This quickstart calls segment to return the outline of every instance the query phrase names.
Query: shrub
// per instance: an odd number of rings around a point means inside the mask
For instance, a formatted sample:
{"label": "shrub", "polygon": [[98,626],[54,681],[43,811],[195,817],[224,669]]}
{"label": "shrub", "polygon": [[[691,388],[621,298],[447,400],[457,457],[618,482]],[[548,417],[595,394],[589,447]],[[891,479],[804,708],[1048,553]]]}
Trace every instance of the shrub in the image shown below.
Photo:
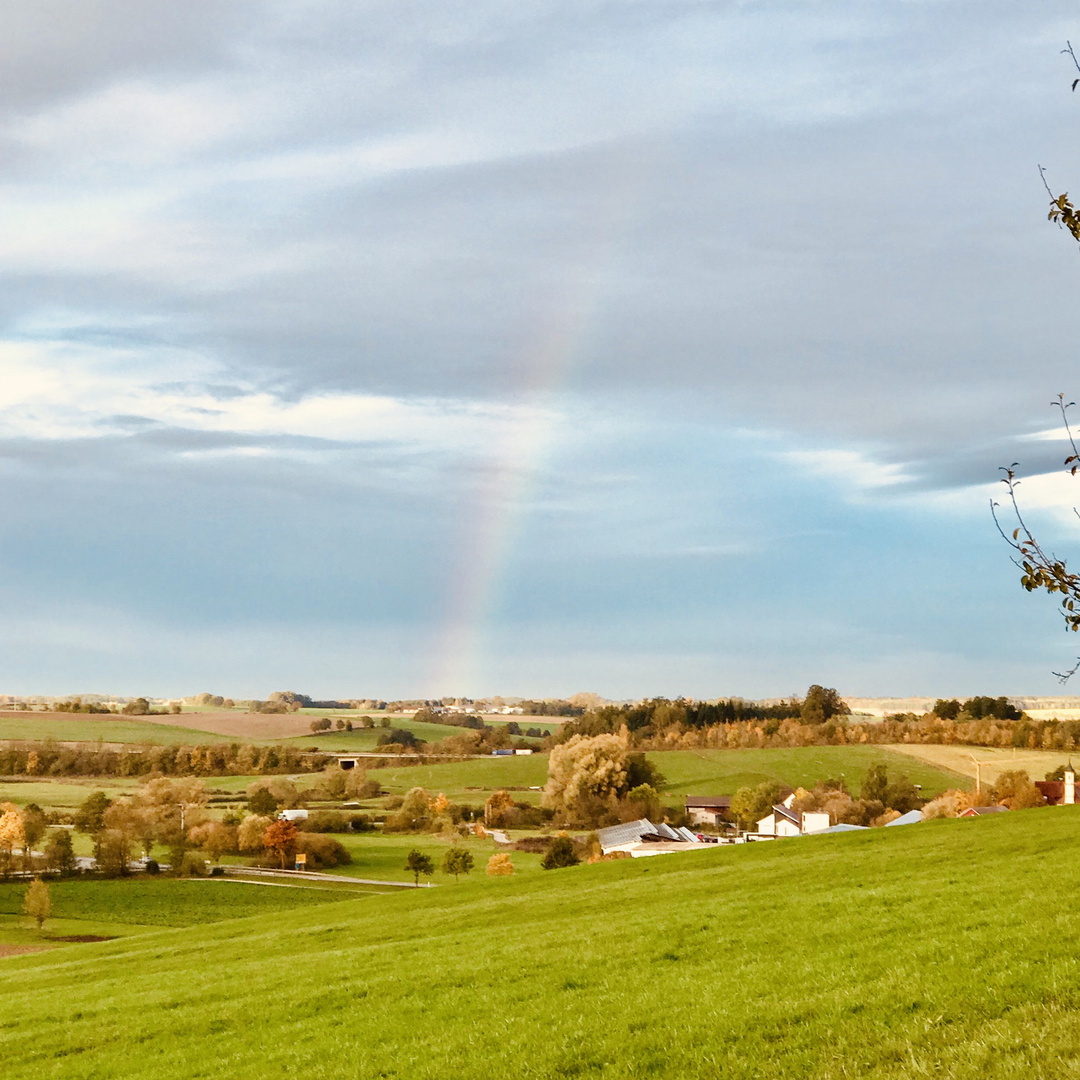
{"label": "shrub", "polygon": [[508,853],[500,852],[491,856],[487,863],[486,872],[488,876],[509,876],[514,874],[515,868]]}
{"label": "shrub", "polygon": [[547,850],[541,862],[542,868],[546,870],[577,865],[580,861],[570,837],[564,834],[554,838]]}
{"label": "shrub", "polygon": [[204,876],[206,873],[206,860],[199,853],[192,851],[187,851],[182,857],[179,868],[179,875],[184,877],[193,876]]}
{"label": "shrub", "polygon": [[329,868],[350,863],[352,858],[346,848],[336,839],[323,834],[299,833],[295,842],[296,853],[304,853],[307,857],[307,865],[309,869]]}
{"label": "shrub", "polygon": [[160,874],[160,865],[155,859],[148,859],[145,864],[145,870],[148,875],[154,876]]}
{"label": "shrub", "polygon": [[340,811],[328,810],[311,811],[306,820],[299,822],[300,829],[305,832],[318,833],[345,832],[350,830],[350,818]]}

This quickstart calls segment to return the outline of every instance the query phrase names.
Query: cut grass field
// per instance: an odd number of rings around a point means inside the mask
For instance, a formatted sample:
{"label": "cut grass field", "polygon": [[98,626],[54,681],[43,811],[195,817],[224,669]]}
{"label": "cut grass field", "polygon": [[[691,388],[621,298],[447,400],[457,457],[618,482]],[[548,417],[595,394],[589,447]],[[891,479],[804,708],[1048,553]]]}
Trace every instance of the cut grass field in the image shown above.
{"label": "cut grass field", "polygon": [[212,741],[205,730],[175,724],[176,717],[160,717],[153,720],[130,717],[53,713],[0,713],[0,741],[38,741],[49,739],[66,742],[149,745],[183,745],[202,744],[211,741],[225,742],[238,741],[233,735],[217,735]]}
{"label": "cut grass field", "polygon": [[[914,784],[922,784],[924,797],[931,797],[950,787],[970,787],[971,783],[955,772],[897,754],[892,747],[870,746],[783,748],[652,752],[647,756],[665,777],[661,790],[670,802],[681,802],[685,795],[732,795],[742,786],[754,786],[770,779],[790,785],[812,787],[818,780],[840,776],[856,794],[867,769],[873,764],[886,762],[892,777],[906,773]],[[454,802],[478,804],[499,787],[520,788],[543,787],[547,773],[547,755],[536,754],[524,757],[488,758],[421,766],[392,765],[368,771],[387,790],[398,795],[417,785],[431,791],[442,791]],[[540,791],[518,790],[513,795],[519,801],[539,802]]]}
{"label": "cut grass field", "polygon": [[1076,1076],[1080,1044],[1080,969],[1071,899],[1080,889],[1080,865],[1074,857],[1080,807],[1024,811],[986,819],[939,821],[905,828],[759,844],[687,855],[617,862],[315,906],[4,960],[0,965],[0,1055],[6,1080],[226,1076],[239,1080],[269,1076],[438,1078],[579,1077],[871,1078],[877,1080]]}
{"label": "cut grass field", "polygon": [[188,927],[241,917],[272,913],[340,900],[342,892],[315,888],[278,887],[215,879],[179,880],[141,876],[123,880],[83,880],[52,881],[49,886],[53,913],[41,934],[22,913],[26,882],[0,883],[0,945],[39,946],[54,947],[63,943],[59,939],[75,936],[123,937],[163,927]]}
{"label": "cut grass field", "polygon": [[1006,770],[1025,770],[1033,780],[1043,780],[1046,774],[1069,761],[1072,752],[1061,750],[1057,751],[959,746],[906,744],[895,748],[898,752],[936,768],[950,770],[966,778],[965,788],[973,787],[976,771],[973,757],[982,763],[982,782],[991,784]]}
{"label": "cut grass field", "polygon": [[842,777],[850,790],[857,794],[866,772],[873,764],[886,763],[891,778],[905,773],[913,783],[921,785],[923,797],[929,798],[949,788],[970,788],[972,783],[948,768],[898,754],[894,746],[856,745],[795,748],[677,751],[649,754],[649,758],[664,774],[663,792],[672,795],[731,795],[744,786],[752,787],[769,780],[776,780],[794,787],[813,787],[819,780]]}

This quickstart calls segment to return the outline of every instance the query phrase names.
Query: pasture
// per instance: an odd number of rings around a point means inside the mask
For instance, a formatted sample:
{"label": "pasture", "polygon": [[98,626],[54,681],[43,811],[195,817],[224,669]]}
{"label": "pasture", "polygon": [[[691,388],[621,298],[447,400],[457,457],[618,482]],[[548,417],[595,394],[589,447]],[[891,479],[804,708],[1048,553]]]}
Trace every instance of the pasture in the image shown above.
{"label": "pasture", "polygon": [[945,767],[898,754],[894,746],[853,745],[794,748],[670,751],[648,754],[649,760],[665,775],[662,792],[673,797],[685,795],[731,795],[744,786],[753,787],[765,781],[776,780],[793,787],[813,787],[818,781],[828,778],[842,778],[853,793],[857,794],[866,772],[873,764],[886,763],[891,778],[906,773],[912,782],[921,786],[924,798],[930,798],[949,788],[969,788],[974,786],[961,775]]}
{"label": "pasture", "polygon": [[[425,834],[365,834],[335,834],[334,838],[346,847],[352,859],[349,865],[334,868],[330,874],[402,882],[413,881],[413,876],[404,869],[407,854],[414,848],[428,855],[432,860],[436,869],[434,876],[425,880],[440,884],[454,884],[454,879],[438,870],[451,841]],[[483,877],[488,859],[497,850],[492,840],[470,837],[458,839],[456,843],[472,853],[475,865],[472,874]],[[514,851],[509,853],[517,873],[539,871],[541,854]]]}
{"label": "pasture", "polygon": [[216,879],[187,879],[151,878],[142,875],[128,880],[92,880],[76,879],[49,882],[53,914],[41,935],[21,912],[26,882],[0,883],[0,945],[57,947],[68,937],[124,937],[162,927],[190,927],[240,917],[274,913],[339,900],[343,897],[341,891],[307,887],[284,887]]}
{"label": "pasture", "polygon": [[51,739],[62,742],[150,745],[190,745],[210,742],[239,741],[232,735],[221,735],[209,740],[206,731],[199,728],[176,725],[176,716],[145,718],[90,714],[0,712],[0,741],[40,741]]}
{"label": "pasture", "polygon": [[[665,776],[660,790],[670,803],[680,803],[685,795],[732,795],[742,786],[754,786],[771,779],[793,786],[813,787],[817,781],[832,777],[842,778],[856,794],[868,767],[877,763],[886,762],[893,777],[906,773],[914,784],[922,784],[924,797],[929,798],[948,788],[972,786],[961,775],[935,765],[896,754],[893,747],[867,746],[785,748],[781,749],[740,749],[649,752],[648,759]],[[523,757],[487,758],[420,766],[390,765],[369,771],[370,776],[395,795],[417,786],[447,795],[452,801],[479,804],[500,787],[509,788],[517,800],[538,803],[542,792],[529,788],[542,788],[547,778],[547,755],[537,754]]]}
{"label": "pasture", "polygon": [[684,855],[585,866],[500,880],[475,877],[456,886],[272,911],[231,921],[152,931],[121,941],[4,959],[0,966],[0,1049],[6,1080],[226,1076],[240,1080],[289,1075],[325,1080],[346,1075],[412,1078],[596,1077],[859,1078],[879,1079],[1075,1076],[1080,1047],[1080,965],[1070,904],[1047,903],[1046,897],[1074,897],[1080,887],[1080,866],[1074,858],[1080,807],[1024,811],[986,819],[936,821],[906,828],[784,841]]}

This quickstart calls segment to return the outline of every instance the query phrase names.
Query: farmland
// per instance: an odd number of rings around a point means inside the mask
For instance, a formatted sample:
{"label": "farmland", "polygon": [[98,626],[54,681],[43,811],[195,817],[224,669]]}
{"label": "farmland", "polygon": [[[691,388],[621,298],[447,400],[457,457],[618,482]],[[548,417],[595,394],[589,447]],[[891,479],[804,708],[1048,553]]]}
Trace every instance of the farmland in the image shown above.
{"label": "farmland", "polygon": [[[884,761],[895,775],[905,772],[914,783],[923,785],[923,794],[929,798],[950,787],[971,787],[970,781],[956,772],[894,753],[893,748],[877,746],[828,746],[785,749],[742,749],[652,752],[646,756],[665,776],[661,792],[671,801],[680,801],[684,795],[730,795],[743,786],[754,786],[766,780],[778,780],[791,786],[811,786],[828,777],[841,777],[856,792],[868,767]],[[536,754],[524,757],[488,758],[421,766],[388,765],[368,772],[388,791],[400,794],[415,786],[443,792],[454,801],[477,804],[498,787],[513,789],[515,800],[539,802],[541,791],[528,789],[542,787],[546,779],[547,756]]]}
{"label": "farmland", "polygon": [[1032,902],[1035,897],[1077,895],[1080,868],[1073,856],[1080,808],[1022,812],[976,821],[940,821],[901,829],[773,843],[658,859],[617,862],[499,880],[475,879],[431,890],[329,903],[47,953],[7,958],[0,967],[0,1050],[7,1078],[305,1075],[313,1080],[349,1075],[411,1078],[517,1076],[794,1077],[992,1077],[1072,1075],[1077,1054],[1080,969],[1068,905]]}
{"label": "farmland", "polygon": [[[161,724],[147,718],[54,713],[5,713],[0,715],[0,740],[37,740],[54,739],[59,742],[75,742],[147,745],[183,745],[210,741],[205,730],[175,724],[176,717],[159,717]],[[217,735],[213,741],[239,741],[232,735]]]}

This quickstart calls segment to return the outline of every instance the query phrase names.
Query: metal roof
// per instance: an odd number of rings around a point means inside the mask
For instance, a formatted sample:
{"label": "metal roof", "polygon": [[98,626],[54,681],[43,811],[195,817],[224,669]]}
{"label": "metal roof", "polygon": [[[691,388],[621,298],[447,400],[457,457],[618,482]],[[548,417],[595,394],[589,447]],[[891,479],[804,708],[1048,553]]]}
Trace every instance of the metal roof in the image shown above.
{"label": "metal roof", "polygon": [[886,827],[918,823],[922,821],[922,811],[918,809],[907,812],[896,819],[887,823]]}

